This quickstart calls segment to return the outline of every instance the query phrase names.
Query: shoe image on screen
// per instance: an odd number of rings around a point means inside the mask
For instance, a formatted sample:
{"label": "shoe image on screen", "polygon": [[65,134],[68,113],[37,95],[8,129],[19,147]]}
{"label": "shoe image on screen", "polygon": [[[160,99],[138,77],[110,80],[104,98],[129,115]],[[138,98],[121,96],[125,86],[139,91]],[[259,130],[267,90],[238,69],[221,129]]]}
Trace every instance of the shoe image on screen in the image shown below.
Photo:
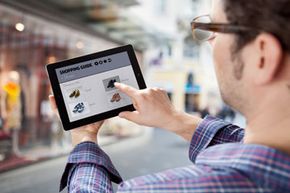
{"label": "shoe image on screen", "polygon": [[116,108],[124,105],[125,104],[131,103],[131,99],[127,96],[125,94],[118,92],[120,91],[114,90],[116,91],[108,92],[107,97],[107,103],[109,108]]}
{"label": "shoe image on screen", "polygon": [[116,81],[116,79],[111,79],[108,84],[107,88],[114,88],[115,87],[114,84]]}
{"label": "shoe image on screen", "polygon": [[103,84],[106,92],[108,92],[116,89],[114,85],[115,82],[120,82],[120,77],[118,76],[114,76],[116,77],[113,77],[103,80]]}
{"label": "shoe image on screen", "polygon": [[72,91],[69,96],[71,98],[78,98],[80,95],[80,90],[78,89],[76,89]]}
{"label": "shoe image on screen", "polygon": [[74,117],[76,117],[84,115],[90,113],[90,112],[89,108],[88,103],[84,102],[75,102],[77,103],[73,103],[69,104],[71,116]]}
{"label": "shoe image on screen", "polygon": [[69,103],[80,101],[86,101],[84,97],[85,97],[84,95],[83,88],[84,90],[83,86],[82,86],[78,84],[73,84],[67,87],[65,92],[66,98]]}
{"label": "shoe image on screen", "polygon": [[121,97],[119,93],[116,93],[112,96],[111,101],[112,102],[119,102],[121,99]]}
{"label": "shoe image on screen", "polygon": [[84,111],[85,107],[83,102],[82,102],[80,103],[79,103],[74,107],[73,112],[74,113],[82,113]]}

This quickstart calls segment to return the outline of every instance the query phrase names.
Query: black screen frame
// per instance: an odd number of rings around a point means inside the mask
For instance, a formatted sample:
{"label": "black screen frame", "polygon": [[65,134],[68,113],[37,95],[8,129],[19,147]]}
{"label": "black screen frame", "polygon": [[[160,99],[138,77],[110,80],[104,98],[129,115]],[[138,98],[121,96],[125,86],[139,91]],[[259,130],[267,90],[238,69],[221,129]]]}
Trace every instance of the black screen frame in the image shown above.
{"label": "black screen frame", "polygon": [[61,91],[60,84],[57,77],[56,69],[60,68],[65,67],[79,63],[96,59],[123,52],[127,52],[136,78],[139,89],[146,89],[146,84],[143,77],[141,70],[132,45],[127,45],[119,47],[103,51],[74,58],[46,65],[46,70],[49,78],[59,114],[64,130],[70,130],[76,128],[93,123],[99,121],[117,116],[120,112],[127,111],[134,111],[135,109],[133,105],[129,105],[102,113],[98,114],[78,120],[71,122],[69,119],[68,113],[65,106],[64,97]]}

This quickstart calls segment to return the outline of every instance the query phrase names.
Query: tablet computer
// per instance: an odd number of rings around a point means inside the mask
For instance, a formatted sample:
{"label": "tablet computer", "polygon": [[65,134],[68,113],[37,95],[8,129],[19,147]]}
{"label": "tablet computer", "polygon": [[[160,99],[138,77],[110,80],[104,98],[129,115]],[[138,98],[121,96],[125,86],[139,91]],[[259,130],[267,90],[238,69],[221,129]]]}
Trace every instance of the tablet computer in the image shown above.
{"label": "tablet computer", "polygon": [[46,65],[46,67],[59,113],[64,129],[68,130],[96,122],[102,120],[116,116],[123,111],[133,111],[135,110],[129,97],[115,88],[114,83],[117,82],[123,83],[131,86],[137,89],[145,89],[146,85],[133,49],[131,45],[124,46],[104,51],[83,56],[51,64]]}

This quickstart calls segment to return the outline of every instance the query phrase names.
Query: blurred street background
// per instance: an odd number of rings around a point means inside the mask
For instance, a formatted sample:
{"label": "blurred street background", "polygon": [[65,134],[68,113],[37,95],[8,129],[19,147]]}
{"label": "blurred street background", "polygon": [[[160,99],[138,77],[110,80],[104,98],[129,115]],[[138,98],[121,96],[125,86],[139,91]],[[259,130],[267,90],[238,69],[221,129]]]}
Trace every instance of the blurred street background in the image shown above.
{"label": "blurred street background", "polygon": [[[245,123],[243,117],[228,107],[222,102],[215,77],[213,64],[209,45],[193,41],[190,22],[197,16],[209,13],[211,0],[61,0],[0,0],[0,157],[0,193],[7,193],[47,193],[58,192],[58,185],[68,154],[72,150],[69,132],[64,132],[58,118],[52,113],[48,100],[48,96],[51,92],[50,84],[45,69],[45,65],[54,62],[128,44],[132,44],[134,48],[146,82],[148,87],[160,87],[166,90],[172,102],[177,109],[202,117],[208,114],[232,121],[243,127]],[[189,165],[187,153],[189,144],[179,137],[156,128],[147,128],[116,118],[107,121],[102,130],[99,137],[100,144],[111,157],[124,179],[160,171],[165,169]]]}

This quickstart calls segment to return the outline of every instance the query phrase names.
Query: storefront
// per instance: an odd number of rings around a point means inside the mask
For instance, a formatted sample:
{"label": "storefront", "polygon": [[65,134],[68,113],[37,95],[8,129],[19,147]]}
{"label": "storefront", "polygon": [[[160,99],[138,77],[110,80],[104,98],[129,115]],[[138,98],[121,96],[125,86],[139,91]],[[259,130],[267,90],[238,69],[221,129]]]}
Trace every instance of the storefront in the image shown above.
{"label": "storefront", "polygon": [[[50,86],[45,69],[45,64],[105,49],[118,46],[118,43],[113,42],[89,35],[70,28],[35,17],[4,6],[0,6],[1,19],[0,24],[0,119],[0,166],[2,161],[10,158],[8,157],[22,157],[29,150],[39,146],[53,149],[65,146],[70,144],[68,133],[63,132],[59,121],[52,112],[48,100],[48,96],[51,92]],[[118,124],[112,123],[110,127],[102,134],[107,135],[125,136],[129,134]],[[142,53],[137,53],[140,62],[142,60]]]}
{"label": "storefront", "polygon": [[[32,29],[21,30],[16,28],[14,22],[9,22],[0,24],[1,42],[0,52],[1,56],[0,70],[1,84],[1,93],[0,97],[1,103],[1,118],[3,122],[1,130],[2,139],[11,138],[11,149],[7,152],[16,155],[20,155],[20,149],[26,149],[36,144],[49,145],[52,136],[51,129],[53,119],[47,108],[47,97],[50,92],[50,87],[45,73],[44,65],[48,63],[67,58],[71,49],[67,45],[58,43],[57,39],[53,40],[52,37],[42,34],[38,34]],[[14,14],[9,17],[13,18]]]}

